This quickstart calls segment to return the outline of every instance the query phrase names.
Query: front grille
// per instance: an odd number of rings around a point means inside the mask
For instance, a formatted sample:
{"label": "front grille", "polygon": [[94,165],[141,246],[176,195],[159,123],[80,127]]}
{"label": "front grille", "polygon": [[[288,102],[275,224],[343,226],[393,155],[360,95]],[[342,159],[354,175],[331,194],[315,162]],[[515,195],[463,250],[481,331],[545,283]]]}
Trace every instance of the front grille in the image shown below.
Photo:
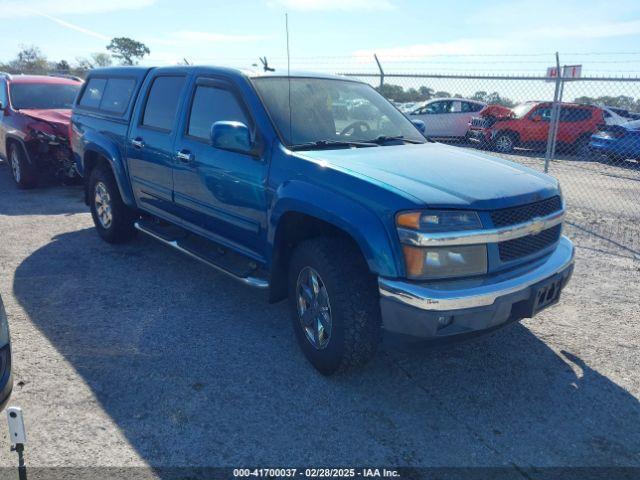
{"label": "front grille", "polygon": [[480,117],[475,117],[471,119],[471,125],[474,127],[483,127],[485,123],[485,119]]}
{"label": "front grille", "polygon": [[507,262],[528,256],[542,250],[558,241],[561,233],[562,226],[560,224],[543,231],[536,235],[530,235],[523,237],[498,243],[500,261]]}
{"label": "front grille", "polygon": [[490,213],[492,221],[495,227],[500,227],[513,225],[525,222],[537,217],[543,217],[562,209],[562,203],[560,197],[556,196],[545,200],[521,206],[497,210]]}

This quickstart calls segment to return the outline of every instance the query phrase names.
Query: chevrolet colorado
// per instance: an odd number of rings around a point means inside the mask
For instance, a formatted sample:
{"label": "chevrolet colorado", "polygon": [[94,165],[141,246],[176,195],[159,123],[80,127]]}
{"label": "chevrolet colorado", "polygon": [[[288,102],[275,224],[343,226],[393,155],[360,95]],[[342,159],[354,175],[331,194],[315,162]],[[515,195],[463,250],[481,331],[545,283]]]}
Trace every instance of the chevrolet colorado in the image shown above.
{"label": "chevrolet colorado", "polygon": [[125,242],[141,232],[252,287],[267,290],[270,301],[289,300],[294,331],[305,356],[324,375],[365,363],[374,353],[384,330],[421,338],[447,338],[483,333],[534,314],[557,302],[573,268],[573,245],[561,232],[565,206],[556,179],[505,160],[427,141],[418,128],[368,84],[334,76],[253,72],[213,67],[182,66],[157,68],[121,67],[91,71],[73,107],[71,144],[98,234],[109,243]]}

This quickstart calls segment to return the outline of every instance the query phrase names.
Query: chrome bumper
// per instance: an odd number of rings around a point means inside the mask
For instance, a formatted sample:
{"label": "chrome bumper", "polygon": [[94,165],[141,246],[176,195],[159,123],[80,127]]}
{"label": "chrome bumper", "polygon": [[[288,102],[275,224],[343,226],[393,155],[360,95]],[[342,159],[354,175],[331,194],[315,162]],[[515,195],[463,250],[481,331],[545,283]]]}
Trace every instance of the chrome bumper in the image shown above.
{"label": "chrome bumper", "polygon": [[[395,279],[379,278],[379,288],[384,328],[389,330],[424,337],[439,335],[449,335],[463,331],[487,329],[510,320],[518,320],[516,304],[529,299],[535,285],[557,275],[562,277],[564,285],[571,274],[574,258],[574,248],[571,241],[563,236],[554,252],[533,267],[529,266],[527,271],[518,270],[488,278],[453,281],[442,281],[438,283],[414,283]],[[451,317],[451,321],[443,326],[443,317]]]}

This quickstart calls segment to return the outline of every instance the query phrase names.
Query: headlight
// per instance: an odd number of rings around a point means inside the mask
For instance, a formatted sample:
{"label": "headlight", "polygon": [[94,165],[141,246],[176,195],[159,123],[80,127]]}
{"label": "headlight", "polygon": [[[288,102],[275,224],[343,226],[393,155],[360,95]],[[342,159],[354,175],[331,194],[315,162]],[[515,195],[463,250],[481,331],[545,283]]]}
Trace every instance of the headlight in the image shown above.
{"label": "headlight", "polygon": [[[422,247],[411,245],[407,242],[403,247],[403,251],[407,276],[412,279],[421,280],[460,277],[483,274],[487,272],[488,265],[486,244],[474,245],[435,247]],[[423,211],[419,212],[408,212],[399,214],[396,219],[397,227],[405,232],[409,229],[417,234],[424,233],[454,232],[464,230],[481,229],[482,225],[479,217],[476,212],[460,211]]]}
{"label": "headlight", "polygon": [[424,232],[439,232],[478,229],[483,227],[476,212],[458,211],[423,211],[421,212],[410,212],[402,213],[397,216],[397,225],[401,227]]}
{"label": "headlight", "polygon": [[0,348],[6,346],[9,342],[9,332],[8,323],[5,311],[1,299],[0,300]]}
{"label": "headlight", "polygon": [[482,274],[487,273],[487,252],[486,245],[479,245],[423,248],[404,245],[403,249],[407,274],[410,279],[430,279],[458,277]]}

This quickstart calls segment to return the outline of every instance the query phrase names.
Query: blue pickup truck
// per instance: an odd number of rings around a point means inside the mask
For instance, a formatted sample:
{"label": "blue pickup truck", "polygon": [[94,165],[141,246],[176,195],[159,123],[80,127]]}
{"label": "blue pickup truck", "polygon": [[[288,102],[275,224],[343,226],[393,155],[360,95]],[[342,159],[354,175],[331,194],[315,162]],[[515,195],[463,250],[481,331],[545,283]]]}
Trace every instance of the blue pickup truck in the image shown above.
{"label": "blue pickup truck", "polygon": [[573,245],[562,233],[564,203],[558,182],[549,176],[501,159],[432,142],[417,127],[368,84],[330,75],[266,73],[211,67],[182,66],[162,68],[122,67],[91,71],[73,107],[71,144],[98,234],[109,243],[127,242],[139,231],[251,287],[266,289],[271,303],[289,298],[294,331],[305,356],[323,375],[365,363],[375,352],[384,330],[414,337],[438,339],[476,335],[536,314],[557,301],[573,270]]}

